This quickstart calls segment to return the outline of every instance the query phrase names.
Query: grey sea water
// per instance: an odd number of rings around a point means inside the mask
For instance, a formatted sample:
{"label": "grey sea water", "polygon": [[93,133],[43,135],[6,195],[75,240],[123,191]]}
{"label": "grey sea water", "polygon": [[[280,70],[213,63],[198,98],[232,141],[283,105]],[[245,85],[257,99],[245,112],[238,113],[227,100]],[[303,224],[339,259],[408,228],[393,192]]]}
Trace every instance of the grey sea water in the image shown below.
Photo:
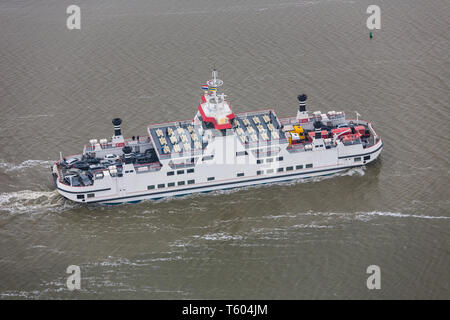
{"label": "grey sea water", "polygon": [[[0,298],[49,299],[61,298],[216,299],[418,298],[450,299],[449,103],[450,44],[448,1],[430,0],[375,1],[323,0],[299,1],[252,0],[128,1],[109,0],[77,1],[81,9],[81,30],[66,29],[66,9],[73,1],[30,0],[0,1]],[[193,118],[201,94],[200,86],[208,79],[214,64],[225,83],[223,87],[235,112],[274,108],[279,116],[295,116],[298,93],[308,93],[308,110],[343,110],[351,117],[355,110],[372,122],[384,141],[384,150],[375,164],[331,177],[113,207],[87,207],[68,202],[54,191],[49,166],[62,152],[65,156],[78,152],[92,138],[107,138],[113,134],[111,118],[122,117],[125,136],[145,135],[146,124]],[[370,41],[366,9],[371,3],[381,6],[381,27]],[[66,286],[66,269],[70,264],[81,267],[81,290],[70,292]],[[381,290],[367,290],[367,266],[378,265],[381,269]]]}

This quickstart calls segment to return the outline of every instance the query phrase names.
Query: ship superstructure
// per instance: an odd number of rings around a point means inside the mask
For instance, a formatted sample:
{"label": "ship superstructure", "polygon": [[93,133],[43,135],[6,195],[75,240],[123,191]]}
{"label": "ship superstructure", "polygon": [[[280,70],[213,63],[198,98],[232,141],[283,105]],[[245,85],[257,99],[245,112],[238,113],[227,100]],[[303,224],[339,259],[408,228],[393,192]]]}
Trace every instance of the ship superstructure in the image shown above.
{"label": "ship superstructure", "polygon": [[298,95],[299,107],[295,118],[278,118],[274,110],[266,110],[234,114],[224,94],[217,92],[222,83],[214,69],[211,80],[201,87],[204,91],[194,119],[189,120],[149,125],[146,136],[124,139],[121,128],[122,119],[113,119],[114,133],[111,139],[93,139],[84,148],[82,154],[64,158],[54,163],[52,170],[56,186],[61,195],[75,202],[115,204],[127,202],[134,203],[142,200],[185,195],[193,193],[232,188],[332,174],[351,168],[367,164],[375,160],[382,150],[382,142],[370,122],[358,119],[347,120],[344,112],[331,111],[327,113],[317,111],[310,114],[306,109],[307,95]]}

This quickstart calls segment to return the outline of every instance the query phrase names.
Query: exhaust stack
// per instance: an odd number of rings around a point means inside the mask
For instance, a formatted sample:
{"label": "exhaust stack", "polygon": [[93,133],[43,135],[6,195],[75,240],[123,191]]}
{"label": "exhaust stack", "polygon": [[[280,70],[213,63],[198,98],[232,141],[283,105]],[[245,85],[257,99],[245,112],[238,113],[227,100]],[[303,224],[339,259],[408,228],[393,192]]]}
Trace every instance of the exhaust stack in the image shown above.
{"label": "exhaust stack", "polygon": [[306,110],[306,104],[307,96],[306,94],[302,94],[297,97],[297,98],[299,102],[299,112],[305,112]]}
{"label": "exhaust stack", "polygon": [[131,156],[132,148],[130,146],[126,146],[122,148],[122,150],[124,154],[124,160],[125,164],[131,164],[132,162]]}
{"label": "exhaust stack", "polygon": [[302,94],[297,97],[297,98],[299,102],[299,108],[297,114],[297,119],[300,123],[304,123],[309,121],[309,118],[308,113],[306,110],[306,104],[307,96],[306,94]]}
{"label": "exhaust stack", "polygon": [[115,144],[116,147],[123,147],[124,145],[124,139],[121,132],[121,126],[122,120],[119,118],[115,118],[112,121],[113,126],[114,124],[114,134],[112,137],[112,143]]}
{"label": "exhaust stack", "polygon": [[114,136],[119,136],[123,135],[121,133],[121,129],[120,124],[121,126],[122,120],[119,118],[114,118],[112,121],[113,126],[114,124]]}

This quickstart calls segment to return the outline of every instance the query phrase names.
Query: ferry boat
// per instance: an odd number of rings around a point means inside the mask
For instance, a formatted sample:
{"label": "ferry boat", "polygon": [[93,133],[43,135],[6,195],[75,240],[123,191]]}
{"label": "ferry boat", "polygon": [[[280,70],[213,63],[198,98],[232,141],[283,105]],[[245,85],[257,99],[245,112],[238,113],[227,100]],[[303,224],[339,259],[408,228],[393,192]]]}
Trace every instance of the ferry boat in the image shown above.
{"label": "ferry boat", "polygon": [[202,87],[203,91],[196,115],[190,120],[147,125],[147,135],[125,139],[122,134],[120,117],[113,119],[114,133],[111,139],[91,139],[80,154],[68,157],[62,157],[52,165],[52,173],[57,190],[64,197],[76,202],[110,204],[135,203],[145,199],[156,199],[226,189],[334,174],[348,169],[365,165],[376,160],[383,148],[382,141],[370,122],[359,119],[347,120],[344,112],[331,111],[324,113],[317,111],[310,113],[306,110],[307,95],[298,95],[299,107],[295,117],[279,118],[273,109],[235,114],[224,94],[217,91],[224,83],[217,77],[217,71],[213,70],[211,79]]}

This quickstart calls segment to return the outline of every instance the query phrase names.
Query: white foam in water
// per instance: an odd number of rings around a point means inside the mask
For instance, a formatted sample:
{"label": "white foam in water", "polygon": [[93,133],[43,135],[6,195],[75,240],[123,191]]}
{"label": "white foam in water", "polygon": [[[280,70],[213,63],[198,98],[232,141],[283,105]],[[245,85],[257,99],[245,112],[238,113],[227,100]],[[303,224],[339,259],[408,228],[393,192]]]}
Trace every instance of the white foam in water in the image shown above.
{"label": "white foam in water", "polygon": [[330,229],[334,227],[332,226],[323,225],[319,225],[312,223],[310,224],[299,224],[291,226],[291,228],[295,228],[306,229],[310,228],[317,229]]}
{"label": "white foam in water", "polygon": [[352,168],[341,173],[337,173],[337,175],[344,176],[350,176],[357,175],[364,176],[366,168],[365,166],[361,167]]}
{"label": "white foam in water", "polygon": [[23,190],[23,191],[3,193],[0,193],[0,211],[4,211],[15,214],[19,213],[35,213],[49,211],[60,211],[70,209],[76,207],[78,204],[67,201],[56,192],[58,191],[39,191]]}
{"label": "white foam in water", "polygon": [[227,240],[242,240],[243,238],[242,236],[238,235],[232,235],[227,233],[221,232],[219,233],[211,233],[201,236],[192,236],[195,238],[199,238],[205,240],[213,240],[211,241],[220,240],[220,241]]}
{"label": "white foam in water", "polygon": [[327,216],[337,216],[345,218],[362,220],[367,221],[379,217],[405,218],[428,219],[450,219],[450,217],[444,216],[435,216],[415,214],[409,214],[397,212],[390,212],[372,211],[367,212],[344,213],[328,212],[314,212],[300,213],[299,215]]}
{"label": "white foam in water", "polygon": [[383,216],[388,217],[405,218],[409,218],[428,219],[450,219],[450,217],[442,216],[433,216],[425,215],[409,214],[394,212],[387,212],[371,211],[373,212],[369,212],[357,213],[357,218],[362,217],[366,217]]}
{"label": "white foam in water", "polygon": [[435,216],[416,214],[409,214],[397,212],[386,212],[376,211],[348,213],[344,212],[319,212],[307,211],[309,212],[292,213],[288,213],[281,215],[272,215],[261,217],[267,219],[296,219],[300,218],[305,215],[309,216],[313,216],[338,217],[348,219],[354,219],[366,221],[379,217],[405,218],[426,219],[450,219],[450,217],[444,216]]}
{"label": "white foam in water", "polygon": [[49,167],[55,162],[51,160],[27,160],[17,165],[12,163],[1,161],[0,162],[0,168],[4,169],[5,173],[8,172],[26,169],[27,168],[32,168],[38,166],[45,167]]}

